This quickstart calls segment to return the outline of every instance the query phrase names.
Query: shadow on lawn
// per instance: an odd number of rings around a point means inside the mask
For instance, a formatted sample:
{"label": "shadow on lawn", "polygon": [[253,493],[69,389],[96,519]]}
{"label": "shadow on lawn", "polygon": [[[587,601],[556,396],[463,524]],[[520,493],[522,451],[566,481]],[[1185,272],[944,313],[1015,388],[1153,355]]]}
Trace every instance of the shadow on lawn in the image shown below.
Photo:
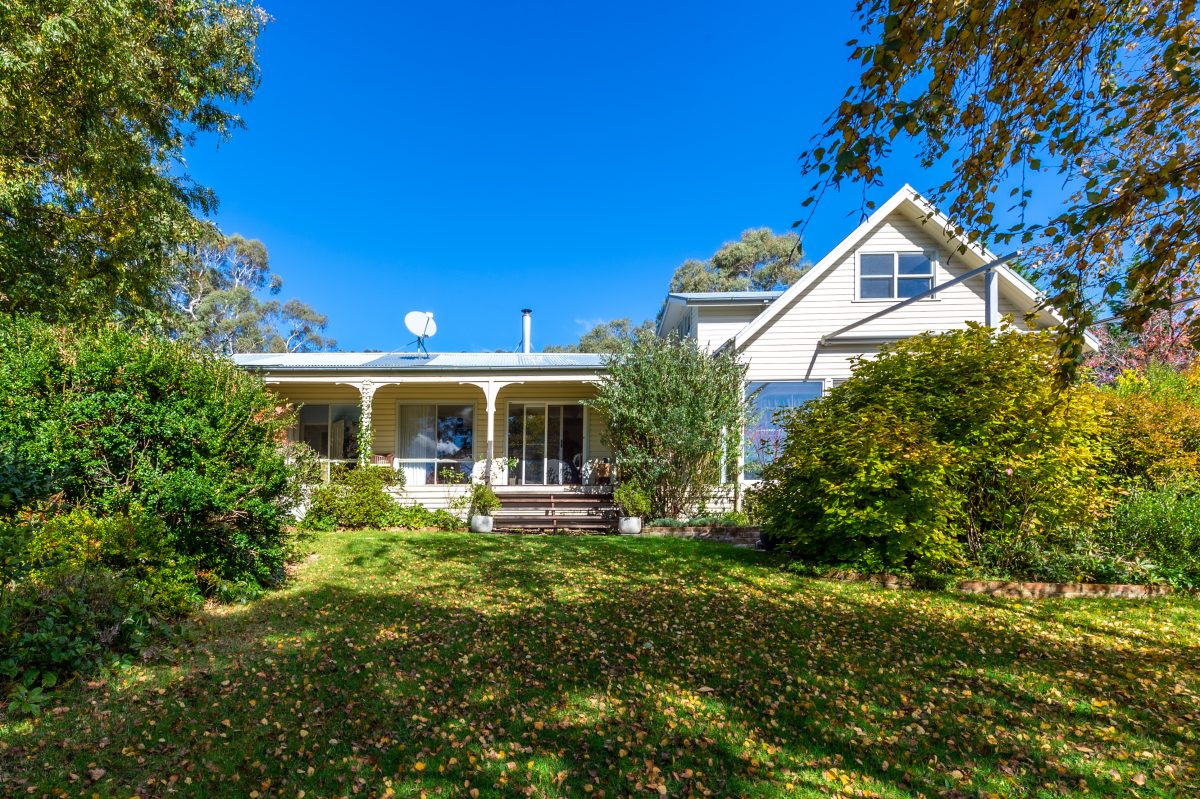
{"label": "shadow on lawn", "polygon": [[[339,541],[347,567],[327,580],[269,597],[242,612],[216,617],[177,671],[156,669],[162,681],[76,693],[77,721],[55,736],[42,721],[1,734],[0,781],[16,788],[80,787],[67,776],[102,767],[105,794],[199,795],[383,793],[383,778],[393,777],[396,794],[523,795],[529,785],[540,795],[642,795],[662,784],[670,795],[821,795],[835,792],[838,773],[852,772],[861,786],[885,795],[974,796],[981,790],[1012,796],[1067,792],[1085,784],[1093,794],[1116,796],[1134,786],[1112,779],[1117,749],[1177,758],[1195,744],[1197,663],[1194,646],[1172,659],[1160,650],[1092,647],[1037,632],[1028,617],[970,599],[808,583],[755,568],[762,555],[689,542],[634,543],[618,540],[405,537]],[[1160,683],[1165,672],[1190,682],[1190,693],[1175,693]],[[1142,766],[1154,788],[1153,763]],[[1089,699],[1118,700],[1097,708]]]}

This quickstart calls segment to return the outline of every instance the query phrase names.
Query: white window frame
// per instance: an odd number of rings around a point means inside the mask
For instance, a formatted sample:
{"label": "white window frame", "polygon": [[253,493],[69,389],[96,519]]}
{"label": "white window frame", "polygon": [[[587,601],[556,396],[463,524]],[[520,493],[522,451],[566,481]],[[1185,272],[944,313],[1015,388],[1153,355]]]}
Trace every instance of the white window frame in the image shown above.
{"label": "white window frame", "polygon": [[[860,250],[855,253],[854,301],[871,303],[896,302],[905,299],[898,295],[898,281],[901,277],[912,278],[924,278],[926,275],[899,275],[899,255],[921,255],[929,261],[931,269],[929,276],[931,288],[936,287],[939,281],[939,260],[937,250],[900,249],[899,250]],[[892,257],[892,272],[891,279],[892,297],[863,297],[861,292],[863,276],[862,271],[862,255],[880,256],[885,255]],[[932,301],[937,299],[936,293],[921,301]],[[873,276],[877,279],[882,279],[882,276]],[[872,275],[866,278],[872,280]]]}
{"label": "white window frame", "polygon": [[[750,384],[759,383],[763,384],[778,383],[809,383],[822,385],[819,397],[827,396],[832,386],[830,377],[811,377],[803,379],[792,376],[776,378],[764,378],[758,377],[752,380],[744,380],[743,391],[748,392]],[[753,485],[760,482],[760,478],[747,476],[745,452],[746,446],[744,427],[740,434],[741,442],[738,451],[736,479],[743,485]]]}
{"label": "white window frame", "polygon": [[[299,407],[326,406],[326,417],[325,424],[328,437],[332,431],[333,417],[333,407],[338,406],[355,406],[359,408],[359,430],[361,434],[362,411],[361,402],[329,399],[317,399],[298,402]],[[331,479],[331,469],[334,464],[354,465],[359,462],[359,458],[342,458],[338,459],[322,456],[318,453],[318,463],[321,469],[322,480],[328,483]],[[302,440],[300,436],[302,423],[299,417],[300,411],[298,411],[295,425],[289,427],[287,434],[289,443],[297,443]],[[357,445],[361,448],[363,442],[359,441]]]}
{"label": "white window frame", "polygon": [[[502,426],[504,433],[503,450],[495,455],[495,459],[507,459],[511,444],[511,436],[508,421],[512,414],[511,405],[516,404],[525,406],[539,405],[544,408],[553,405],[580,405],[583,409],[583,433],[581,445],[581,466],[580,485],[589,485],[588,481],[591,477],[590,460],[591,456],[590,437],[590,410],[585,399],[575,398],[562,399],[556,398],[543,399],[516,398],[505,401]],[[543,483],[532,485],[552,488],[563,488],[563,485]],[[523,472],[521,481],[518,485],[523,485]]]}
{"label": "white window frame", "polygon": [[[401,471],[405,465],[434,464],[434,481],[423,485],[430,486],[458,485],[458,483],[448,483],[442,482],[440,473],[443,468],[463,463],[461,461],[437,458],[427,459],[404,458],[400,456],[402,448],[400,419],[402,406],[432,406],[434,410],[435,426],[439,407],[448,406],[472,406],[472,446],[471,459],[472,469],[476,461],[475,444],[478,438],[480,417],[478,402],[470,399],[456,400],[433,399],[427,400],[402,399],[396,401],[395,445],[393,459],[393,467]],[[464,483],[471,482],[469,475]]]}

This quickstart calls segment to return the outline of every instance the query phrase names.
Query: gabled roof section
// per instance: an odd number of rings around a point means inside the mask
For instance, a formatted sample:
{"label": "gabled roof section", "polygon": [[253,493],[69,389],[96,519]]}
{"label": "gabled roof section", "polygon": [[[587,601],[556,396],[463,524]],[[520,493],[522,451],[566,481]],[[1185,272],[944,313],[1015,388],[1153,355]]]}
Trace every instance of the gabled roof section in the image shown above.
{"label": "gabled roof section", "polygon": [[[832,269],[879,225],[896,211],[905,211],[931,226],[952,246],[972,269],[997,259],[997,255],[957,233],[951,221],[907,183],[816,264],[808,270],[776,300],[734,336],[731,342],[734,349],[741,349],[772,323],[797,298]],[[1037,288],[1005,264],[996,268],[1002,290],[1006,289],[1024,301],[1030,310],[1040,305],[1044,298]],[[1063,321],[1053,308],[1043,307],[1043,311],[1056,323]]]}
{"label": "gabled roof section", "polygon": [[772,302],[783,294],[783,291],[726,291],[722,292],[672,292],[667,295],[656,331],[660,336],[663,330],[669,330],[673,328],[686,308],[693,306],[762,307]]}
{"label": "gabled roof section", "polygon": [[294,370],[318,371],[361,370],[405,371],[467,371],[486,370],[490,371],[593,370],[604,368],[608,356],[604,354],[582,353],[433,353],[428,356],[414,353],[252,353],[232,355],[234,363],[244,368],[267,371]]}

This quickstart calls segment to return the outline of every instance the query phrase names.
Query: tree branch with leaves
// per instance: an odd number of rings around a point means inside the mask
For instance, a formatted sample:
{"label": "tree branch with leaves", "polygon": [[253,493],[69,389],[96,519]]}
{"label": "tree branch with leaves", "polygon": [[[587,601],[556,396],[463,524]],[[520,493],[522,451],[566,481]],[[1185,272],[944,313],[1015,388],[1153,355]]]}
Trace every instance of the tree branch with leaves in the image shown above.
{"label": "tree branch with leaves", "polygon": [[[1174,299],[1177,288],[1197,294],[1200,239],[1193,234],[1200,222],[1200,28],[1192,0],[1148,4],[1115,0],[1087,3],[1065,0],[946,3],[939,0],[861,0],[856,7],[864,38],[849,43],[861,74],[800,160],[805,173],[815,178],[805,205],[814,204],[827,189],[859,184],[864,190],[863,211],[871,209],[864,189],[882,184],[883,165],[899,139],[917,143],[923,167],[948,163],[952,176],[926,193],[954,219],[955,232],[987,245],[1026,248],[1025,262],[1036,264],[1052,304],[1068,317],[1058,350],[1066,373],[1082,360],[1085,332],[1102,300],[1124,291],[1137,300],[1121,309],[1121,325],[1135,333]],[[1033,217],[1035,196],[1066,190],[1062,207],[1042,217]],[[1051,174],[1062,188],[1045,189],[1036,174]],[[1197,318],[1188,311],[1188,324],[1195,330]]]}

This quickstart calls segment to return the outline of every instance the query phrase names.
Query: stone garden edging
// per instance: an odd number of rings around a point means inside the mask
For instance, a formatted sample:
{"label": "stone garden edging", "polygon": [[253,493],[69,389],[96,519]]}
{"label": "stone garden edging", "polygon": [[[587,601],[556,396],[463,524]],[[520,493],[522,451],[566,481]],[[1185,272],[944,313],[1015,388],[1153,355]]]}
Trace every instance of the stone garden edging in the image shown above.
{"label": "stone garden edging", "polygon": [[669,537],[720,542],[748,548],[757,548],[761,539],[761,530],[756,527],[694,526],[648,526],[643,528],[641,535],[648,536]]}
{"label": "stone garden edging", "polygon": [[[1146,599],[1166,596],[1176,593],[1172,587],[1166,585],[1110,584],[1031,582],[999,580],[963,580],[948,586],[948,590],[971,594],[1026,599],[1071,598],[1101,598]],[[888,588],[912,588],[912,581],[892,574],[869,574],[850,572],[840,572],[828,575],[828,579],[850,582],[864,582]]]}
{"label": "stone garden edging", "polygon": [[1141,599],[1165,596],[1173,593],[1172,586],[1162,585],[1064,583],[1002,581],[998,580],[963,580],[955,588],[960,592],[993,596],[1040,599],[1047,598],[1112,598]]}

